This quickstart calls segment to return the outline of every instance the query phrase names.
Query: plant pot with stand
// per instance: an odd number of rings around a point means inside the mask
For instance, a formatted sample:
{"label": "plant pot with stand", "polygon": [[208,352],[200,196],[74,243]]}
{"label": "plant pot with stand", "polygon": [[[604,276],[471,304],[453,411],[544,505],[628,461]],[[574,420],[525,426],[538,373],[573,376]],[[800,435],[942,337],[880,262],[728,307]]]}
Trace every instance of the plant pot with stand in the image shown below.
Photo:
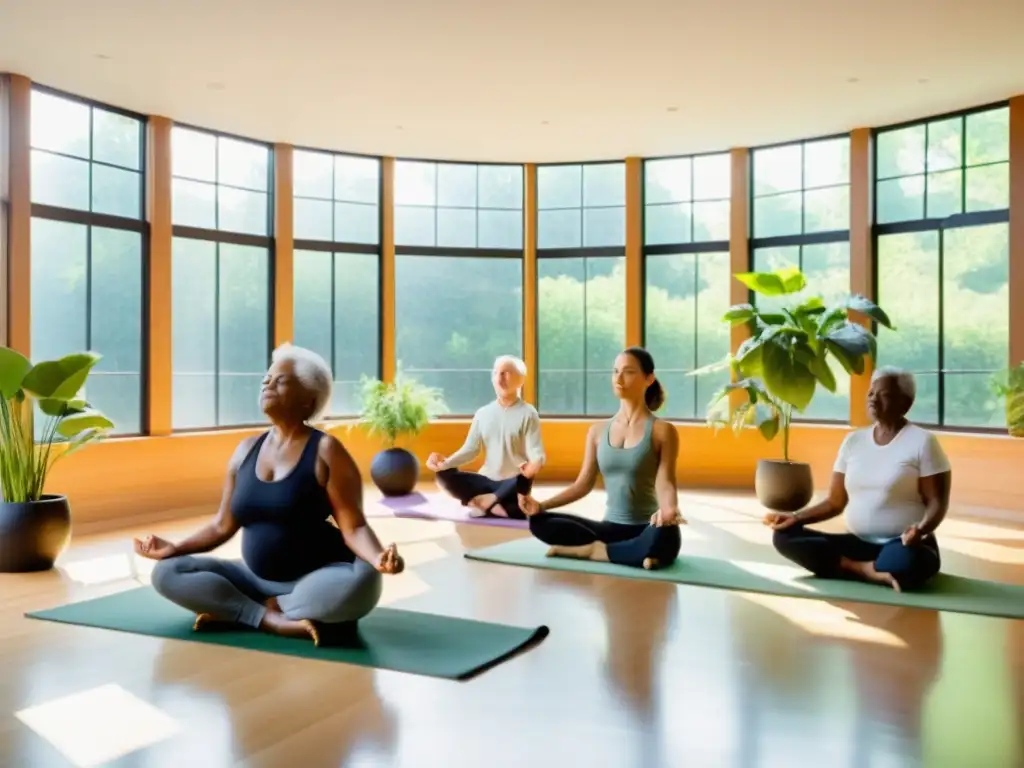
{"label": "plant pot with stand", "polygon": [[[834,393],[837,383],[829,361],[834,358],[848,374],[862,374],[876,355],[877,342],[871,330],[849,318],[850,310],[890,329],[894,329],[885,311],[861,295],[849,295],[828,307],[820,296],[812,296],[775,311],[761,311],[751,303],[730,307],[722,320],[730,325],[747,325],[750,335],[737,351],[720,362],[693,372],[692,376],[731,370],[732,382],[718,390],[709,404],[708,422],[715,426],[730,425],[737,431],[754,426],[769,441],[782,434],[782,459],[759,459],[755,473],[754,490],[761,504],[772,511],[793,512],[807,506],[814,494],[814,480],[810,464],[790,459],[790,428],[794,411],[803,412],[811,403],[819,385]],[[805,275],[793,267],[769,272],[740,273],[733,276],[755,293],[770,297],[790,296],[804,291],[807,285]],[[734,393],[746,395],[732,403]]]}
{"label": "plant pot with stand", "polygon": [[[63,495],[44,492],[49,471],[57,460],[104,436],[114,425],[108,418],[88,404],[80,395],[89,373],[101,356],[90,352],[74,354],[33,365],[24,355],[5,347],[0,347],[0,492],[0,572],[28,572],[49,570],[69,543],[71,535],[71,513],[68,499]],[[42,418],[37,431],[35,406]]]}

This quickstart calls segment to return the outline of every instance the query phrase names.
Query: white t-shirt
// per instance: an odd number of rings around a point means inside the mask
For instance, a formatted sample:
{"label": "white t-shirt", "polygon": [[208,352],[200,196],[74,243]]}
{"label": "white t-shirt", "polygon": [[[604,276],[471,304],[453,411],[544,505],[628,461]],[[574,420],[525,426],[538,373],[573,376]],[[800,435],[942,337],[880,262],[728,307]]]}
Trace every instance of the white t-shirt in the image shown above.
{"label": "white t-shirt", "polygon": [[881,543],[897,538],[909,527],[923,519],[927,507],[919,494],[918,479],[950,471],[950,464],[938,440],[931,432],[908,422],[888,445],[880,445],[875,442],[873,427],[856,430],[847,435],[840,448],[833,471],[845,474],[845,486],[848,497],[846,523],[849,531],[866,540]]}
{"label": "white t-shirt", "polygon": [[496,400],[480,408],[473,417],[466,440],[462,447],[448,458],[441,469],[456,468],[474,459],[483,447],[485,454],[485,461],[479,473],[494,480],[501,480],[518,475],[520,464],[535,461],[544,462],[546,458],[541,438],[539,415],[535,407],[518,398],[512,405],[505,407]]}

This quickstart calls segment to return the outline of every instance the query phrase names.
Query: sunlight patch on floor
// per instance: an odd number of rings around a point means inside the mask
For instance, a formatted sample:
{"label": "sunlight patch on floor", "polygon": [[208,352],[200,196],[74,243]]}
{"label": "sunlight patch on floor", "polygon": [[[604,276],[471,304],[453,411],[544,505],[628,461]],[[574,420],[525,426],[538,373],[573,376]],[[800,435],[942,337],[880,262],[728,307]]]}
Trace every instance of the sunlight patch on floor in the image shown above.
{"label": "sunlight patch on floor", "polygon": [[15,717],[51,744],[76,766],[83,768],[101,765],[174,736],[182,730],[178,722],[160,710],[115,684],[107,684],[17,711]]}
{"label": "sunlight patch on floor", "polygon": [[950,537],[973,539],[984,539],[1006,541],[1024,541],[1024,529],[1019,528],[1001,527],[986,523],[948,518],[943,522],[938,534],[943,538],[943,546]]}
{"label": "sunlight patch on floor", "polygon": [[731,560],[730,562],[738,568],[751,574],[813,594],[819,592],[812,584],[801,582],[798,578],[809,576],[805,570],[789,565],[767,563],[751,561]]}
{"label": "sunlight patch on floor", "polygon": [[742,594],[743,599],[766,608],[807,632],[817,636],[871,643],[902,649],[908,648],[907,643],[901,638],[886,630],[860,622],[858,615],[849,610],[818,600],[758,594]]}
{"label": "sunlight patch on floor", "polygon": [[950,551],[984,561],[1009,565],[1024,565],[1024,548],[1019,548],[983,541],[945,537],[940,540],[940,549]]}
{"label": "sunlight patch on floor", "polygon": [[98,585],[126,579],[134,579],[137,573],[134,562],[134,554],[126,553],[121,553],[67,562],[61,565],[61,569],[72,581],[85,585]]}

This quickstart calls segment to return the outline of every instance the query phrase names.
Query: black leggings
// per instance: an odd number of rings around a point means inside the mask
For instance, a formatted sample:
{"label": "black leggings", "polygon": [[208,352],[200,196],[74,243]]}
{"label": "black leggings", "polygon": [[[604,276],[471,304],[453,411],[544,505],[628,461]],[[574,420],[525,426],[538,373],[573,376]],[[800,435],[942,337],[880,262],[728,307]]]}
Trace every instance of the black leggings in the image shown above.
{"label": "black leggings", "polygon": [[657,527],[649,524],[631,525],[592,520],[568,514],[543,512],[530,517],[530,529],[532,534],[544,543],[555,546],[580,546],[600,541],[607,545],[609,561],[616,564],[642,568],[645,559],[652,558],[658,561],[659,567],[666,567],[677,559],[681,546],[681,538],[679,527],[675,525]]}
{"label": "black leggings", "polygon": [[[496,504],[500,503],[507,513],[509,518],[518,519],[526,518],[518,503],[518,494],[528,495],[532,488],[532,480],[520,475],[500,481],[492,479],[478,473],[446,468],[436,473],[437,482],[445,491],[458,500],[465,506],[474,498],[486,494],[493,494],[497,497]],[[489,508],[486,512],[491,513]]]}
{"label": "black leggings", "polygon": [[903,590],[913,590],[922,587],[940,571],[941,561],[937,541],[933,535],[925,536],[917,543],[907,548],[898,538],[883,545],[866,541],[853,534],[831,534],[797,525],[773,533],[773,544],[780,554],[818,576],[826,578],[846,578],[847,574],[840,567],[841,558],[845,557],[856,562],[873,562],[876,570],[894,577]]}

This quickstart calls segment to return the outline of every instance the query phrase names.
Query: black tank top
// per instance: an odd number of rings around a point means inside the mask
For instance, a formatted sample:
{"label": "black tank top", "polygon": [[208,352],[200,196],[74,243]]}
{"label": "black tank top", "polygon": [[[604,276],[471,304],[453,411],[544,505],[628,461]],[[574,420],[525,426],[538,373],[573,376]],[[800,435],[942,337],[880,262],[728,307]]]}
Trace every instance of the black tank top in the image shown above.
{"label": "black tank top", "polygon": [[268,482],[259,478],[255,470],[259,452],[270,432],[261,435],[239,468],[231,501],[232,515],[242,529],[242,554],[245,564],[259,577],[274,581],[294,581],[330,563],[355,561],[354,555],[344,542],[340,530],[328,520],[332,514],[332,507],[325,488],[317,481],[316,472],[318,446],[325,433],[313,429],[293,471],[278,481]]}

